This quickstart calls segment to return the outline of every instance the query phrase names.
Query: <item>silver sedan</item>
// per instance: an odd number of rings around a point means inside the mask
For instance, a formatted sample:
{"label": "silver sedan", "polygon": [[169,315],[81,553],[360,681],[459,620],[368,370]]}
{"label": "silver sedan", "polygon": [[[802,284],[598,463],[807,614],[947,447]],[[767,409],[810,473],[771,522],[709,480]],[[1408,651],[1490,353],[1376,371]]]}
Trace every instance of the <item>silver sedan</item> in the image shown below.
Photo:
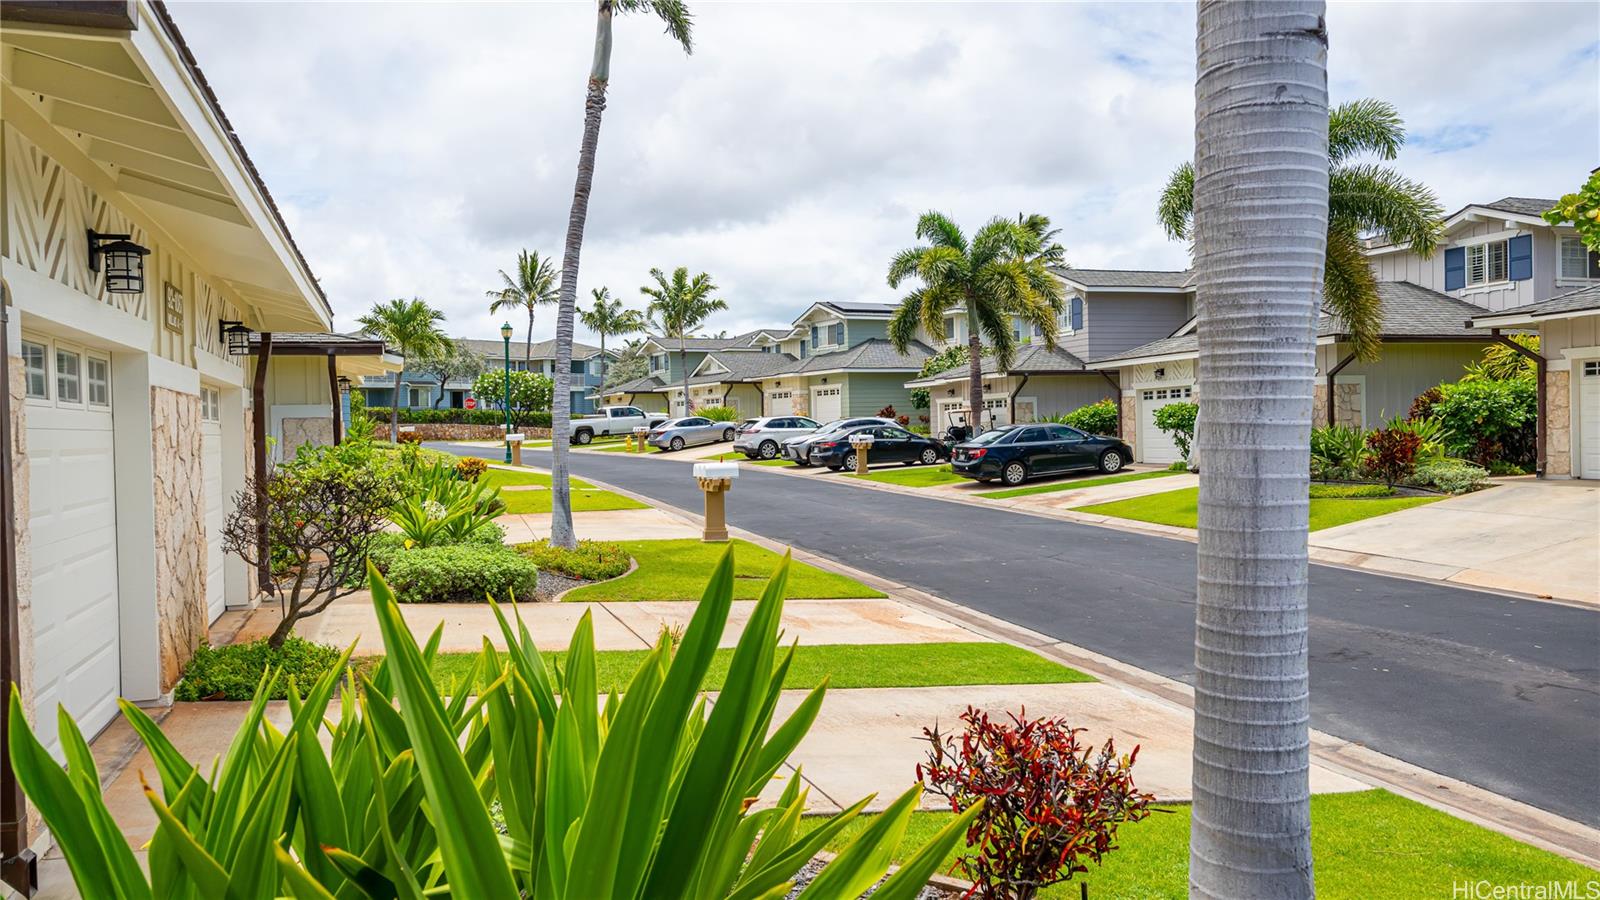
{"label": "silver sedan", "polygon": [[733,422],[715,421],[704,417],[690,416],[667,421],[652,428],[647,437],[647,444],[660,449],[677,451],[686,447],[734,440],[736,426]]}

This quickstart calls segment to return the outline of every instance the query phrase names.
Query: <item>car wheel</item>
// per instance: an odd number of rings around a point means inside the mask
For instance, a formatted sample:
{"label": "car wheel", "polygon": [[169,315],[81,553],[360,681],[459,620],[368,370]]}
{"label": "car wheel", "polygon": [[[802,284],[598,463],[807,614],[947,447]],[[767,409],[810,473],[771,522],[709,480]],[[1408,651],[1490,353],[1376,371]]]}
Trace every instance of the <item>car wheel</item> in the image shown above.
{"label": "car wheel", "polygon": [[685,440],[680,436],[675,436],[670,440],[669,445],[670,450],[675,451],[681,451],[685,446]]}
{"label": "car wheel", "polygon": [[1124,461],[1119,451],[1114,450],[1108,450],[1102,454],[1099,460],[1099,467],[1102,472],[1107,473],[1113,473],[1121,469],[1124,465]]}
{"label": "car wheel", "polygon": [[1016,487],[1026,481],[1028,473],[1026,468],[1022,462],[1013,461],[1007,464],[1002,471],[1001,477],[1005,484]]}
{"label": "car wheel", "polygon": [[854,471],[857,466],[858,458],[856,453],[852,451],[847,453],[841,461],[840,468],[845,468]]}
{"label": "car wheel", "polygon": [[579,430],[574,436],[575,441],[580,445],[586,445],[591,443],[593,439],[593,433],[588,430]]}
{"label": "car wheel", "polygon": [[730,442],[735,439],[735,429],[731,427],[724,429],[721,440]]}
{"label": "car wheel", "polygon": [[773,441],[765,441],[760,444],[759,449],[759,455],[761,459],[768,460],[775,458],[778,453],[778,445]]}
{"label": "car wheel", "polygon": [[933,447],[927,447],[922,451],[920,460],[922,465],[932,465],[938,462],[938,453]]}

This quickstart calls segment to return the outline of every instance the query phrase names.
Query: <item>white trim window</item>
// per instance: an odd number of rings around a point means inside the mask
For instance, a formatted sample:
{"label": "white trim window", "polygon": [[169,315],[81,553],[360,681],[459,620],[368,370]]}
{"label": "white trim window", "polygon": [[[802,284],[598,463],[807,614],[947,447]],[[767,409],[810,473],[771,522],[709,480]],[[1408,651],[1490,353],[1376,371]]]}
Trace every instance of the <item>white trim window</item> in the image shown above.
{"label": "white trim window", "polygon": [[82,404],[82,357],[76,352],[58,347],[55,354],[56,380],[56,399],[58,403],[77,405]]}
{"label": "white trim window", "polygon": [[1600,280],[1600,251],[1591,250],[1585,246],[1581,238],[1574,235],[1563,235],[1559,237],[1558,267],[1558,279],[1564,281],[1577,281]]}
{"label": "white trim window", "polygon": [[49,393],[48,387],[49,379],[47,354],[48,350],[45,344],[23,340],[21,346],[26,397],[32,399],[48,399]]}
{"label": "white trim window", "polygon": [[1466,286],[1472,287],[1501,282],[1509,280],[1508,255],[1507,240],[1497,240],[1465,247]]}
{"label": "white trim window", "polygon": [[89,406],[110,407],[110,365],[107,359],[90,355],[86,355],[86,376],[87,398]]}
{"label": "white trim window", "polygon": [[201,399],[201,416],[203,421],[210,422],[220,422],[220,389],[202,386],[200,395]]}

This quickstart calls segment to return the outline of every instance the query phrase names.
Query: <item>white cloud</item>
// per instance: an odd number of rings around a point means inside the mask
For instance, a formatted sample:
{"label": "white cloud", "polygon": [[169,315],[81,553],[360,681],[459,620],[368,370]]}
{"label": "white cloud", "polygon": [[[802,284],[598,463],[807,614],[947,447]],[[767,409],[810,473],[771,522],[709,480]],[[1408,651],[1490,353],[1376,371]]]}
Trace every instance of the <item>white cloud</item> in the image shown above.
{"label": "white cloud", "polygon": [[[922,4],[694,3],[696,48],[688,58],[644,16],[620,19],[583,259],[580,300],[602,283],[632,303],[652,266],[711,272],[732,308],[711,322],[711,330],[783,323],[817,298],[893,299],[882,275],[890,253],[910,243],[916,214],[937,207],[972,228],[990,216],[1043,211],[1061,227],[1070,263],[1084,266],[1181,267],[1186,249],[1165,240],[1154,222],[1153,204],[1168,171],[1191,154],[1194,8],[1186,4]],[[593,5],[513,3],[179,3],[173,12],[347,328],[375,300],[420,295],[446,311],[456,332],[485,337],[498,325],[482,295],[523,246],[559,256],[570,201],[593,30]],[[1433,186],[1448,208],[1507,195],[1552,196],[1571,189],[1600,158],[1600,4],[1349,4],[1330,7],[1330,82],[1334,101],[1374,95],[1396,102],[1415,136],[1398,165]],[[537,332],[549,334],[554,316],[543,314]]]}

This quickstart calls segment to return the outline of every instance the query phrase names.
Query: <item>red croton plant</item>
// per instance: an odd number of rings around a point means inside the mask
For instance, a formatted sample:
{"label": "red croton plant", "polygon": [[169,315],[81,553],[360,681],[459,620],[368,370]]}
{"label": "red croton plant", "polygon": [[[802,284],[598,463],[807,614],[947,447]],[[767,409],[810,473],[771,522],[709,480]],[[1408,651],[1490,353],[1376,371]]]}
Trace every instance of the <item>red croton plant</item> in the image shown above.
{"label": "red croton plant", "polygon": [[1119,757],[1110,739],[1099,750],[1079,742],[1080,729],[1071,728],[1060,718],[1027,719],[1026,712],[1007,714],[1008,721],[993,721],[986,712],[970,708],[960,717],[966,728],[959,736],[941,734],[937,727],[923,730],[930,747],[927,763],[917,765],[917,775],[931,793],[948,799],[952,811],[959,813],[982,799],[984,804],[967,833],[968,852],[958,862],[974,886],[965,896],[1030,900],[1042,889],[1088,870],[1087,860],[1098,862],[1113,848],[1118,825],[1147,818],[1154,795],[1137,791],[1130,773],[1139,749]]}

